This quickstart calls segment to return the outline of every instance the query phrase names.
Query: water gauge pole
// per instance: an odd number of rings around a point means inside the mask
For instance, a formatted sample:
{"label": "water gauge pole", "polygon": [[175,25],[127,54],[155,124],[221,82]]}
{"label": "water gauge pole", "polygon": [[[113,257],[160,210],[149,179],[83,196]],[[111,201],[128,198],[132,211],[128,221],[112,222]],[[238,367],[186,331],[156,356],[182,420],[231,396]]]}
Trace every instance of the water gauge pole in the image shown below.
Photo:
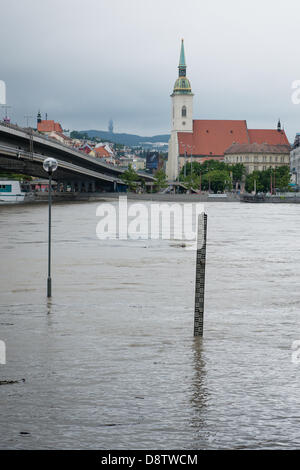
{"label": "water gauge pole", "polygon": [[194,336],[203,336],[203,327],[204,305],[205,281],[206,248],[207,226],[207,216],[204,212],[198,215],[198,233],[197,244],[196,267],[195,297],[194,324]]}

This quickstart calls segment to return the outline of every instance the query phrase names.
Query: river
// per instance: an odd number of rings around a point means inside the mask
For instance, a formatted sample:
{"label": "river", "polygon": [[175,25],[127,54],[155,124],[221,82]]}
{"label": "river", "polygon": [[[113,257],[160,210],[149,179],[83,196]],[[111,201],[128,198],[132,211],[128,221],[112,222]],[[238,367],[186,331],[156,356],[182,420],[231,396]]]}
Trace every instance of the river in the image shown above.
{"label": "river", "polygon": [[47,205],[0,207],[0,339],[6,343],[6,364],[0,365],[0,381],[13,380],[20,382],[0,385],[0,449],[292,449],[300,446],[300,360],[295,349],[300,339],[300,206],[291,204],[207,203],[208,231],[204,338],[193,338],[195,252],[172,240],[101,240],[96,237],[96,209],[99,203],[87,203],[53,205],[52,301],[46,299],[47,255]]}

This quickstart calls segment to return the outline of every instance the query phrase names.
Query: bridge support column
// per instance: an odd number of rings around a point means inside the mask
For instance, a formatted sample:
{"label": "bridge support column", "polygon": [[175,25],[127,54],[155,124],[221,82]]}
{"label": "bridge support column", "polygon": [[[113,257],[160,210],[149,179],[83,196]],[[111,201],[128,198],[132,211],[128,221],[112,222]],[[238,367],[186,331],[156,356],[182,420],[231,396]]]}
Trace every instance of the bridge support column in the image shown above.
{"label": "bridge support column", "polygon": [[91,184],[91,191],[94,192],[95,192],[96,188],[95,187],[95,181],[92,181]]}
{"label": "bridge support column", "polygon": [[78,184],[78,191],[81,192],[82,192],[82,181],[79,181]]}
{"label": "bridge support column", "polygon": [[67,192],[67,183],[65,182],[63,182],[63,191],[66,192]]}
{"label": "bridge support column", "polygon": [[73,180],[71,183],[71,191],[74,192],[75,192],[75,183]]}
{"label": "bridge support column", "polygon": [[89,192],[89,182],[85,181],[84,184],[85,192]]}

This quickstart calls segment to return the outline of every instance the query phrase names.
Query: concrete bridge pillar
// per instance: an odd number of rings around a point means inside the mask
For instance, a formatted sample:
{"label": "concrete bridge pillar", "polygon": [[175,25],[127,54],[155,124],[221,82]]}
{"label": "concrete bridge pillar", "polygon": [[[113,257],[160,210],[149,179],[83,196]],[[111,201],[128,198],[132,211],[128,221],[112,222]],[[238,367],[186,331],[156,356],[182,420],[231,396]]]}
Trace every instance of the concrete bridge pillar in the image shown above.
{"label": "concrete bridge pillar", "polygon": [[89,182],[85,181],[84,184],[85,192],[89,192]]}
{"label": "concrete bridge pillar", "polygon": [[95,185],[95,181],[92,181],[91,184],[91,191],[94,192],[95,192],[96,188]]}

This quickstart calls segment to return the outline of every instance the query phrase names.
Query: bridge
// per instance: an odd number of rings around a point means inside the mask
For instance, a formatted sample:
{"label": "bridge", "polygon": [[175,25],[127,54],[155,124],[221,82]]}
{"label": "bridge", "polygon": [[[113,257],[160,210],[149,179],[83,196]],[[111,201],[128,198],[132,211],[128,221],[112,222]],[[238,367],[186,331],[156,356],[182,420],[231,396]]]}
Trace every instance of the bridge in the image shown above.
{"label": "bridge", "polygon": [[[70,147],[38,133],[30,128],[26,129],[13,125],[0,122],[0,171],[17,173],[42,178],[47,177],[42,165],[45,158],[52,157],[58,161],[58,168],[55,173],[54,180],[66,190],[67,186],[71,187],[72,191],[83,191],[87,192],[102,191],[117,191],[124,190],[126,186],[122,180],[121,177],[125,170],[121,168],[105,163],[94,157],[90,157],[74,148]],[[139,176],[146,181],[154,181],[153,176],[142,172],[138,172]]]}

